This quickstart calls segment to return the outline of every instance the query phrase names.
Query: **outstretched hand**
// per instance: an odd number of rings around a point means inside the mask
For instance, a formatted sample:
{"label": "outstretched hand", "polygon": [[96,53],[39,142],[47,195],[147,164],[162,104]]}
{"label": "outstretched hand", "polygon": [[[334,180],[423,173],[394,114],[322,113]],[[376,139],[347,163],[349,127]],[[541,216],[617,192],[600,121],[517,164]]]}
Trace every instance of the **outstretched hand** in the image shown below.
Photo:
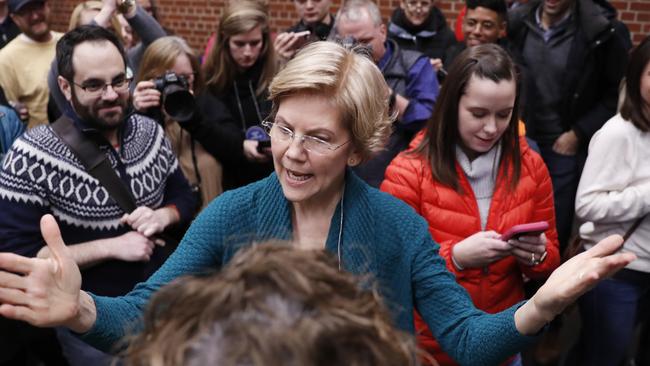
{"label": "outstretched hand", "polygon": [[517,329],[523,334],[534,334],[579,297],[592,288],[600,281],[610,276],[637,258],[633,253],[616,253],[623,243],[623,238],[618,235],[613,235],[604,239],[588,250],[575,256],[560,266],[553,272],[545,283],[529,301],[517,311],[515,318]]}
{"label": "outstretched hand", "polygon": [[78,314],[81,279],[79,268],[69,253],[68,249],[62,239],[59,228],[52,215],[44,215],[41,220],[40,224],[42,235],[52,254],[51,258],[29,258],[10,253],[0,253],[0,315],[5,317],[24,321],[37,326],[50,326],[65,325]]}

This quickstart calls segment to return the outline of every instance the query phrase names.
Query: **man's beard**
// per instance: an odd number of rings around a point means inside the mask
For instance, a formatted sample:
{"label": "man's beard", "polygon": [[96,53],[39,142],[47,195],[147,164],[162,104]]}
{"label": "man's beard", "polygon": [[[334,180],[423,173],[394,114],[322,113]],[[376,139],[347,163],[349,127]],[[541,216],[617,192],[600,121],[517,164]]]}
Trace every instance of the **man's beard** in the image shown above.
{"label": "man's beard", "polygon": [[[94,128],[101,131],[110,131],[119,128],[123,122],[128,103],[129,102],[120,96],[116,99],[112,101],[105,101],[101,100],[97,101],[90,106],[84,105],[79,101],[73,88],[72,91],[72,105],[78,117],[90,127]],[[108,116],[101,117],[98,111],[103,108],[115,107],[120,105],[121,109],[119,113],[112,113]]]}

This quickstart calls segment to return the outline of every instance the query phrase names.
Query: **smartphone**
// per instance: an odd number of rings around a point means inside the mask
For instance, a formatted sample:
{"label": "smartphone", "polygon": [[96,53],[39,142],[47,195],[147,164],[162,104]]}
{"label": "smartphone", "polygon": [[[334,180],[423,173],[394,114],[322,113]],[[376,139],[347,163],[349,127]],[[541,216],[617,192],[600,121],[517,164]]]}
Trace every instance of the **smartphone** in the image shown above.
{"label": "smartphone", "polygon": [[294,33],[297,35],[295,36],[301,37],[305,39],[309,38],[310,34],[310,31],[308,30],[303,31]]}
{"label": "smartphone", "polygon": [[539,235],[544,232],[549,228],[549,224],[545,221],[544,221],[515,225],[510,228],[501,236],[501,240],[506,241],[510,239],[519,237],[520,236],[535,236]]}
{"label": "smartphone", "polygon": [[258,143],[257,148],[258,152],[263,153],[263,150],[266,148],[270,148],[271,146],[271,141],[269,140],[259,140]]}
{"label": "smartphone", "polygon": [[308,41],[310,36],[310,30],[305,30],[307,31],[297,32],[293,33],[298,37],[294,44],[294,49],[298,49],[305,45]]}

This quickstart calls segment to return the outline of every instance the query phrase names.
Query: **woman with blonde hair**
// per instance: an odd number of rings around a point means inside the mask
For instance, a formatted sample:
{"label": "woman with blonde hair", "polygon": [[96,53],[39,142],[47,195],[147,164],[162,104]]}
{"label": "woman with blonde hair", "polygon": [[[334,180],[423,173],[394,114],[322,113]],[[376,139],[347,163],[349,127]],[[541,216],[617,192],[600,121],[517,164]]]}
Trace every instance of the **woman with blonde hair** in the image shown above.
{"label": "woman with blonde hair", "polygon": [[259,146],[249,130],[258,128],[269,113],[272,104],[267,99],[267,88],[277,69],[275,53],[270,38],[267,7],[263,2],[247,0],[230,3],[224,10],[220,20],[216,42],[204,65],[207,92],[220,103],[201,103],[204,114],[217,117],[220,126],[212,129],[211,133],[200,132],[204,136],[209,136],[210,146],[215,155],[224,165],[224,188],[235,188],[260,179],[269,174],[273,169],[270,157],[270,148]]}
{"label": "woman with blonde hair", "polygon": [[167,73],[171,72],[184,80],[185,86],[195,95],[201,95],[203,88],[200,66],[198,60],[190,46],[181,37],[167,36],[157,40],[150,45],[144,53],[136,80],[137,84],[133,94],[133,104],[135,109],[140,112],[146,113],[161,123],[178,159],[183,172],[197,196],[201,209],[222,192],[222,171],[221,164],[211,155],[187,132],[179,125],[188,121],[175,121],[161,106],[162,92],[156,88],[155,79],[160,84],[164,81]]}
{"label": "woman with blonde hair", "polygon": [[290,240],[297,248],[328,251],[335,256],[338,269],[371,276],[375,281],[397,327],[410,333],[414,331],[413,307],[417,309],[445,350],[462,365],[495,365],[529,345],[531,338],[568,305],[597,282],[635,259],[630,253],[614,253],[621,244],[620,237],[611,237],[560,266],[528,302],[518,303],[496,314],[488,314],[475,308],[468,294],[448,271],[428,230],[427,223],[406,204],[367,185],[349,169],[384,149],[393,121],[388,110],[388,87],[379,69],[370,58],[331,42],[315,42],[302,49],[278,74],[270,85],[270,97],[273,102],[272,115],[264,124],[270,136],[275,173],[258,182],[223,194],[209,205],[194,221],[176,251],[155,274],[128,294],[118,298],[95,296],[80,290],[80,274],[62,241],[52,216],[41,219],[43,235],[54,256],[47,260],[0,253],[0,315],[25,320],[40,326],[64,325],[81,334],[84,340],[107,350],[125,335],[125,327],[139,325],[142,309],[156,290],[180,276],[219,269],[228,263],[240,248],[271,239]]}

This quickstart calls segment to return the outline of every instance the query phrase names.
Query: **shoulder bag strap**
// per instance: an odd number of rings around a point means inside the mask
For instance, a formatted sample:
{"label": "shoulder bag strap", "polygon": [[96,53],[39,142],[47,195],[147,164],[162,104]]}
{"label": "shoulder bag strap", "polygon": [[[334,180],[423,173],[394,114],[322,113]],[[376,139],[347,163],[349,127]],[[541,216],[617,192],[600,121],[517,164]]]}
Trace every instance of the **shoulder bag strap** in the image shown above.
{"label": "shoulder bag strap", "polygon": [[111,166],[109,161],[106,156],[92,140],[83,136],[81,132],[75,127],[73,121],[66,116],[62,116],[57,120],[51,126],[56,135],[66,144],[80,161],[88,173],[99,181],[106,189],[111,197],[115,200],[119,207],[127,213],[131,213],[137,206],[134,198],[132,194],[127,188],[125,184],[118,176]]}
{"label": "shoulder bag strap", "polygon": [[624,241],[625,242],[634,232],[639,226],[644,219],[646,218],[647,214],[646,214],[635,221],[631,227],[626,231],[623,237]]}

